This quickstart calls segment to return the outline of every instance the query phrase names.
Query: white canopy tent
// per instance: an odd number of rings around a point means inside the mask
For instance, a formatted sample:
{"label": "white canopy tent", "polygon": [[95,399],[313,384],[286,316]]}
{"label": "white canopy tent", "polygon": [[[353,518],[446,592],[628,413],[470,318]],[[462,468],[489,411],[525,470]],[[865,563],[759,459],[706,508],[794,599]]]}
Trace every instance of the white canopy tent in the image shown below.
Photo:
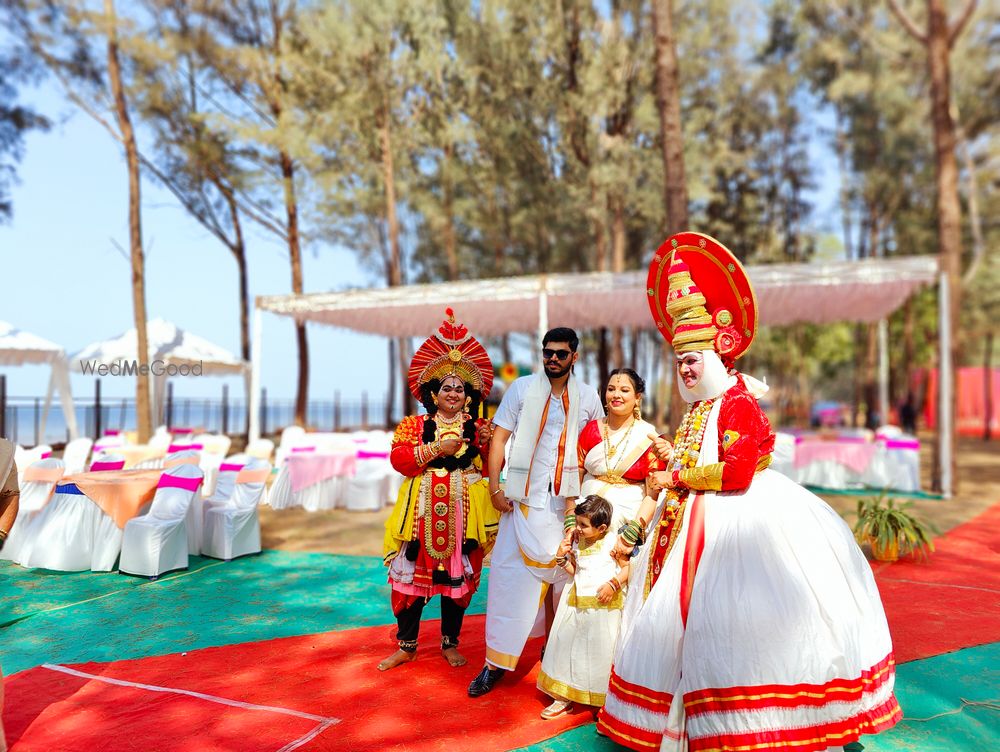
{"label": "white canopy tent", "polygon": [[[478,336],[538,331],[540,337],[552,323],[583,329],[609,325],[651,327],[645,284],[646,270],[614,274],[608,272],[542,275],[300,295],[262,296],[256,299],[250,405],[250,439],[259,436],[259,370],[262,348],[260,315],[262,311],[365,333],[394,337],[425,336],[439,326],[445,306],[458,308],[463,323]],[[881,415],[888,413],[888,372],[887,317],[918,289],[940,279],[935,257],[906,257],[902,258],[814,264],[780,264],[747,268],[758,298],[759,320],[764,326],[843,321],[879,322]],[[942,440],[942,468],[948,468],[951,448]],[[950,399],[950,384],[941,378],[941,400]],[[938,302],[943,317],[948,309]],[[942,425],[942,437],[950,436]]]}
{"label": "white canopy tent", "polygon": [[[144,362],[151,367],[153,382],[153,408],[154,420],[162,420],[166,383],[169,376],[167,366],[192,367],[200,364],[202,375],[241,375],[248,385],[249,371],[248,364],[223,348],[178,327],[173,323],[157,318],[147,322],[148,356]],[[134,327],[119,335],[104,341],[92,343],[73,355],[71,365],[73,371],[84,372],[84,363],[94,362],[98,364],[129,363],[138,360],[137,332]]]}
{"label": "white canopy tent", "polygon": [[78,433],[75,413],[69,380],[68,366],[64,349],[56,344],[37,336],[17,329],[7,322],[0,321],[0,366],[43,365],[50,365],[50,377],[40,423],[40,436],[44,438],[48,415],[54,391],[58,390],[66,424],[71,439],[76,438]]}

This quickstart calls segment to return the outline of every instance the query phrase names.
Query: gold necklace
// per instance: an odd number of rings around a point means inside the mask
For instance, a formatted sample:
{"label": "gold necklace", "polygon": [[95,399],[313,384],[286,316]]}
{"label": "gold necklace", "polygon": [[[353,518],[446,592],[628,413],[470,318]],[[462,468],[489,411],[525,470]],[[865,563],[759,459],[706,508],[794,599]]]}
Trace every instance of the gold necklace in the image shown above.
{"label": "gold necklace", "polygon": [[444,425],[451,426],[463,420],[464,416],[461,411],[457,412],[452,419],[445,419],[439,411],[435,413],[434,420],[439,425]]}
{"label": "gold necklace", "polygon": [[636,422],[635,418],[632,418],[628,428],[624,436],[616,445],[612,446],[610,440],[610,436],[611,430],[606,418],[604,422],[604,441],[606,456],[607,460],[611,460],[620,447],[628,440],[630,433]]}

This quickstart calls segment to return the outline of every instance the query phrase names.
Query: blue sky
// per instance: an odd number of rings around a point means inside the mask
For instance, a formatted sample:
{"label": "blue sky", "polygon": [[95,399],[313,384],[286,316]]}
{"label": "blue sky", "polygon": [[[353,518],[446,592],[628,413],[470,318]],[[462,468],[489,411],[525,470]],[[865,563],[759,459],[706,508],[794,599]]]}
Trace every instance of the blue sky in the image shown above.
{"label": "blue sky", "polygon": [[[72,353],[93,342],[114,336],[132,327],[130,264],[116,244],[128,253],[127,178],[122,154],[109,135],[91,119],[61,101],[56,92],[43,88],[22,97],[58,123],[47,133],[32,133],[27,139],[24,159],[18,167],[20,182],[13,190],[14,212],[12,222],[0,226],[0,267],[5,285],[0,307],[0,320],[53,341]],[[162,317],[237,354],[239,350],[238,284],[236,264],[228,250],[183,211],[170,194],[146,180],[143,185],[143,231],[146,250],[147,306],[149,318]],[[328,400],[338,388],[346,398],[358,397],[365,388],[376,398],[386,389],[386,343],[380,338],[311,325],[309,332],[311,365],[310,395]],[[292,323],[288,320],[265,314],[262,380],[272,398],[294,398],[297,367]],[[306,292],[371,284],[372,276],[361,271],[352,253],[325,246],[305,252],[304,275]],[[250,295],[290,293],[290,269],[283,246],[259,234],[248,238]],[[10,396],[44,396],[48,375],[47,367],[4,368]],[[220,396],[223,383],[229,383],[231,395],[239,382],[232,378],[173,379],[177,397]],[[107,396],[133,396],[132,378],[103,378],[102,389]],[[71,376],[75,396],[93,394],[93,377]]]}

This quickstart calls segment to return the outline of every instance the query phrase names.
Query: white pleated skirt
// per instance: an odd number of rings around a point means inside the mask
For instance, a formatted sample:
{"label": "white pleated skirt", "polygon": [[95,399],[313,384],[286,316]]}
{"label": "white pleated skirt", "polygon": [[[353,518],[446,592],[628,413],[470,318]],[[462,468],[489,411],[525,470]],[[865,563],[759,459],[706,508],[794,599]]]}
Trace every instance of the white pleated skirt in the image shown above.
{"label": "white pleated skirt", "polygon": [[[847,524],[818,497],[776,472],[766,470],[741,494],[691,494],[684,510],[681,529],[653,588],[643,597],[652,537],[635,560],[601,726],[606,733],[632,749],[697,750],[761,750],[779,748],[788,752],[814,752],[893,726],[902,716],[893,694],[894,666],[890,636],[874,577]],[[694,554],[699,540],[688,536],[696,529],[700,503],[704,530],[700,560]]]}

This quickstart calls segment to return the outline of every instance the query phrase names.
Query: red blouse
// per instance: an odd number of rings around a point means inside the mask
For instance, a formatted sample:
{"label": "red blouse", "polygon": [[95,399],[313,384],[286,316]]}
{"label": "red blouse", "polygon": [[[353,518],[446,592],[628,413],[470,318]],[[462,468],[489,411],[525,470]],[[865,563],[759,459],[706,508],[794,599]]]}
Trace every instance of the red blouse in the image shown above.
{"label": "red blouse", "polygon": [[[649,447],[622,475],[626,480],[643,482],[650,472],[664,469],[664,463],[658,459],[652,448],[652,443],[650,440]],[[599,420],[592,420],[585,426],[580,435],[578,442],[579,463],[583,468],[586,455],[595,447],[603,441]]]}
{"label": "red blouse", "polygon": [[[390,456],[390,461],[394,469],[401,474],[408,477],[415,477],[420,475],[427,469],[427,465],[418,465],[415,451],[418,446],[424,443],[423,438],[424,427],[428,415],[406,416],[397,427],[393,438]],[[486,474],[488,444],[484,446],[479,443],[479,428],[484,424],[489,424],[483,419],[476,419],[476,437],[473,444],[480,452],[482,459],[482,474]]]}
{"label": "red blouse", "polygon": [[742,378],[738,378],[737,383],[723,394],[718,420],[720,462],[673,472],[676,486],[698,490],[738,491],[748,488],[755,474],[769,465],[774,447],[775,438],[767,417],[761,409],[755,397],[749,393]]}

